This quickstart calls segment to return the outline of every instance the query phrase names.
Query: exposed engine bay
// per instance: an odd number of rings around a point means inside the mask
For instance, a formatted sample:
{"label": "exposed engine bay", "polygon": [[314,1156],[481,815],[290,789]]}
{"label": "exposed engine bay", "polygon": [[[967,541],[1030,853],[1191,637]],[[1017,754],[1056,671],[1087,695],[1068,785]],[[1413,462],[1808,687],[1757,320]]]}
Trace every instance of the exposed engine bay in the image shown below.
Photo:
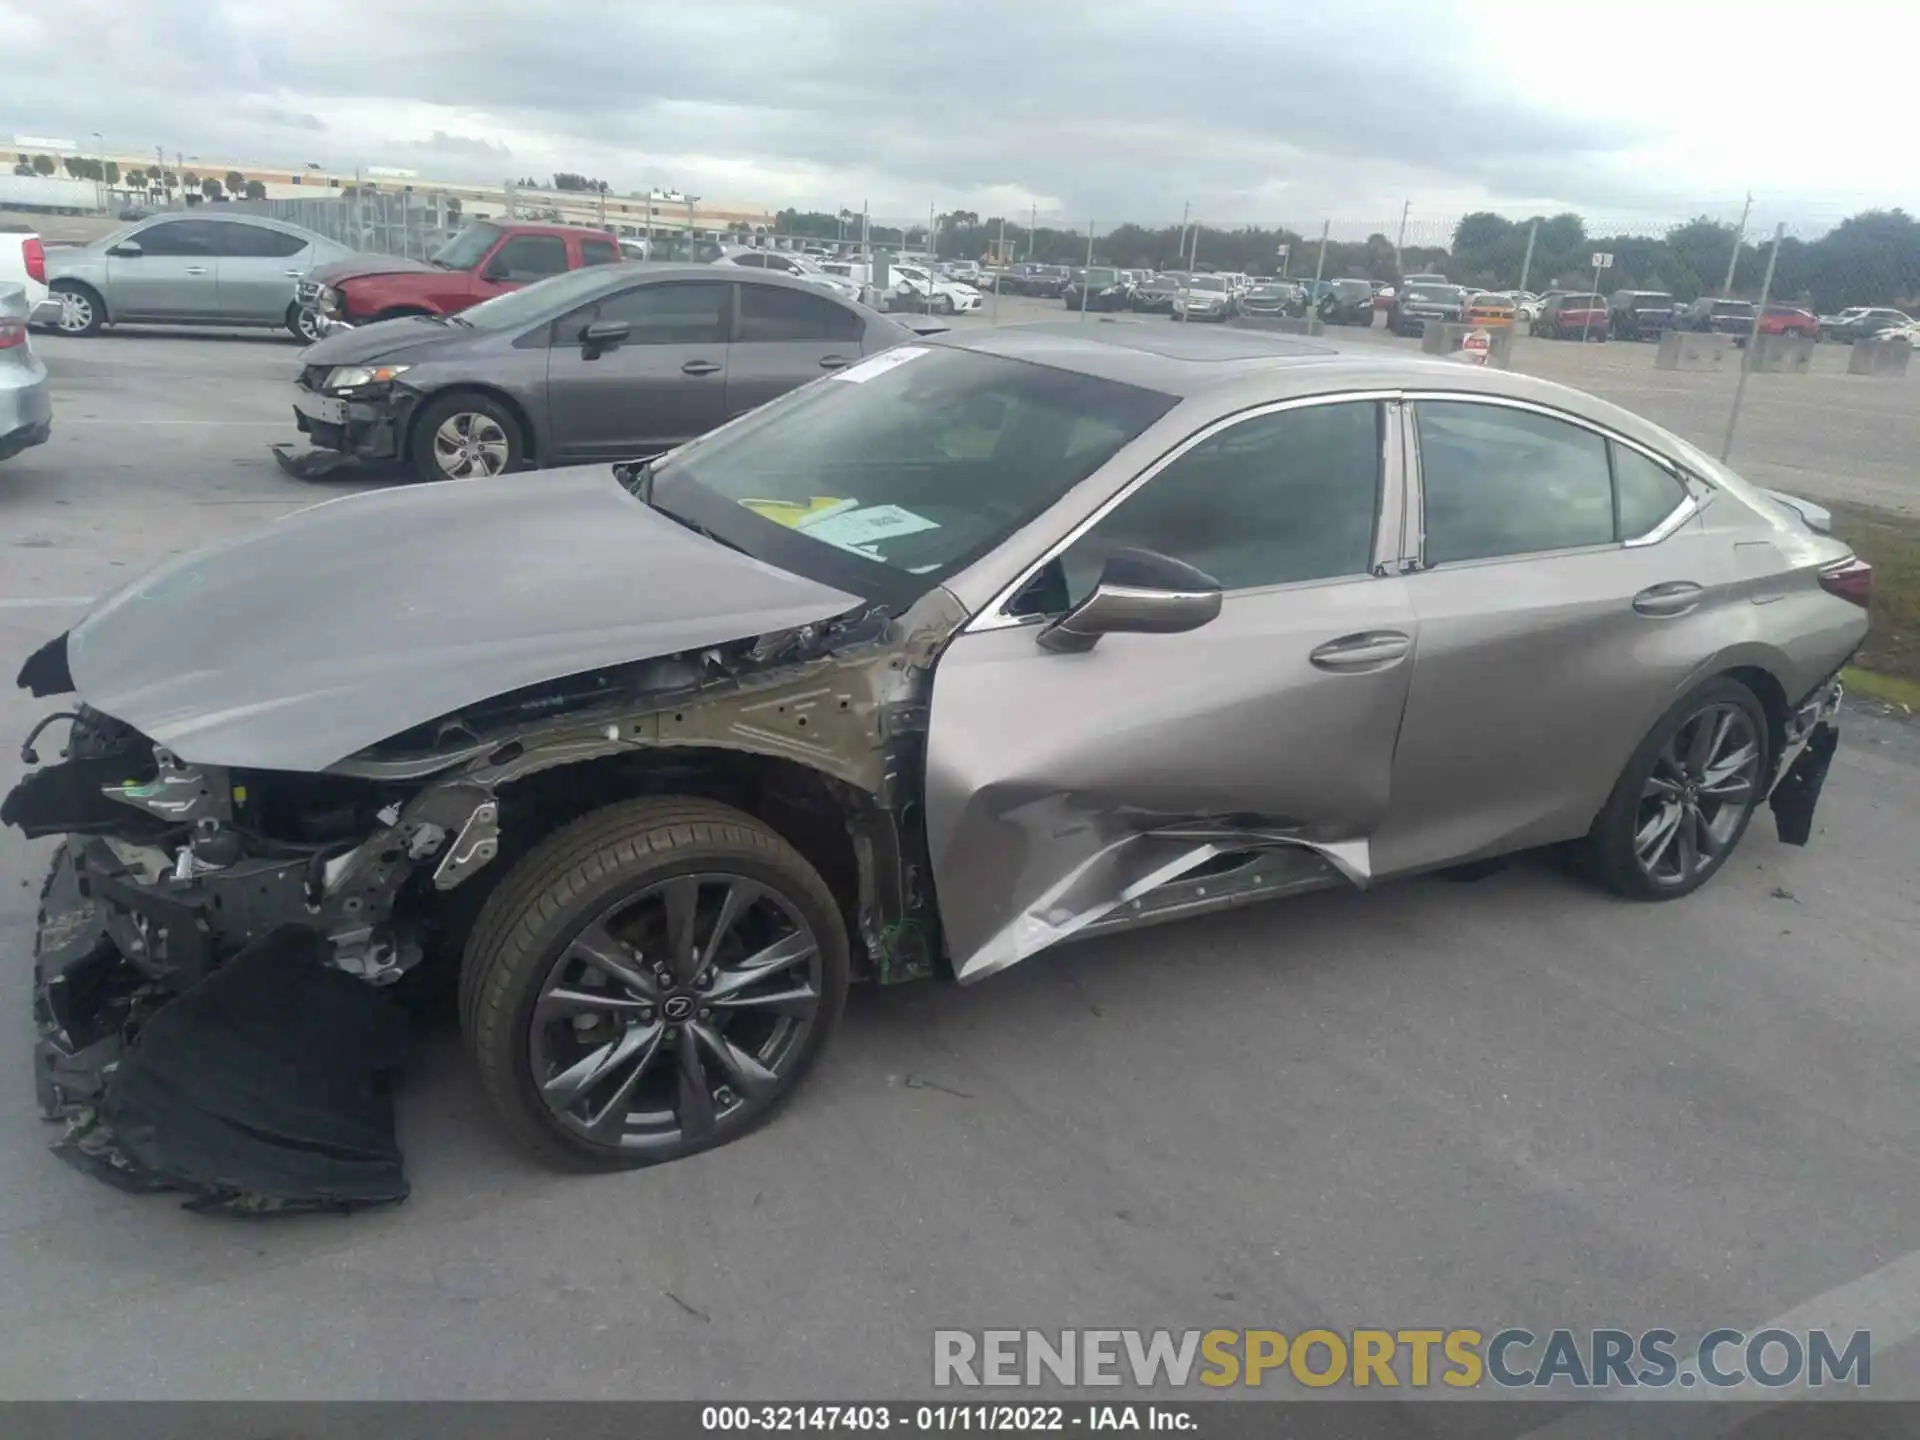
{"label": "exposed engine bay", "polygon": [[[663,789],[739,797],[845,858],[842,888],[870,977],[889,981],[932,973],[939,942],[909,777],[918,773],[932,659],[963,617],[957,602],[938,588],[898,620],[881,610],[537,684],[422,723],[314,773],[190,763],[137,729],[83,704],[43,722],[22,752],[31,766],[50,722],[69,727],[60,759],[33,767],[0,807],[0,819],[32,837],[65,836],[44,890],[35,959],[36,1089],[43,1114],[68,1126],[58,1148],[67,1159],[123,1187],[185,1189],[197,1206],[255,1213],[387,1203],[407,1193],[392,1129],[390,1086],[405,1054],[405,995],[425,993],[457,963],[464,934],[498,873],[557,824],[617,799]],[[72,692],[64,635],[28,660],[19,682],[38,696]]]}

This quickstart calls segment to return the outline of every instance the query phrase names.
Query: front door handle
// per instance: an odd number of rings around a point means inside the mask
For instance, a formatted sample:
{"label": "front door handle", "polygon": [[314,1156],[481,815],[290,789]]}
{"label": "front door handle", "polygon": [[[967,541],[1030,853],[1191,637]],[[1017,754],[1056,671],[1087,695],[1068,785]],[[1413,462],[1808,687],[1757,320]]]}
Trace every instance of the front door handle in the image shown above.
{"label": "front door handle", "polygon": [[843,369],[851,363],[849,358],[837,355],[830,355],[821,359],[819,363],[821,368],[831,370]]}
{"label": "front door handle", "polygon": [[207,273],[207,268],[203,266],[189,266],[185,268],[185,273],[189,275],[203,275]]}
{"label": "front door handle", "polygon": [[705,360],[691,360],[682,365],[683,373],[695,376],[703,376],[718,373],[723,367],[718,363]]}
{"label": "front door handle", "polygon": [[1309,653],[1310,663],[1323,670],[1345,672],[1383,668],[1404,658],[1412,649],[1411,637],[1401,632],[1379,631],[1347,635],[1324,643]]}
{"label": "front door handle", "polygon": [[1697,608],[1704,595],[1704,587],[1694,582],[1675,581],[1658,584],[1644,589],[1635,596],[1632,603],[1635,611],[1644,616],[1662,618],[1682,616]]}
{"label": "front door handle", "polygon": [[288,269],[282,272],[285,276],[297,279],[304,278],[305,272],[298,269]]}

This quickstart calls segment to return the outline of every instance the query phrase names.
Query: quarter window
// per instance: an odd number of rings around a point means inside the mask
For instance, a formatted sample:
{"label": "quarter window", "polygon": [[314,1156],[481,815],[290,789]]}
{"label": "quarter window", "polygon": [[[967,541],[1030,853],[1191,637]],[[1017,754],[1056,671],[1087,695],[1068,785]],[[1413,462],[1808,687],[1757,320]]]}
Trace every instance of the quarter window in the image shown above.
{"label": "quarter window", "polygon": [[1072,545],[1063,558],[1066,599],[1076,604],[1090,593],[1108,557],[1122,548],[1143,548],[1188,562],[1215,577],[1226,591],[1366,574],[1371,570],[1381,477],[1381,406],[1372,402],[1339,402],[1280,411],[1242,421],[1202,441],[1159,472]]}
{"label": "quarter window", "polygon": [[1606,440],[1592,431],[1531,412],[1482,403],[1420,402],[1417,413],[1425,530],[1424,561],[1432,565],[1610,543],[1616,539],[1613,494]]}
{"label": "quarter window", "polygon": [[1653,530],[1689,497],[1681,482],[1672,472],[1627,445],[1612,444],[1614,478],[1618,500],[1617,538],[1624,540],[1637,538]]}

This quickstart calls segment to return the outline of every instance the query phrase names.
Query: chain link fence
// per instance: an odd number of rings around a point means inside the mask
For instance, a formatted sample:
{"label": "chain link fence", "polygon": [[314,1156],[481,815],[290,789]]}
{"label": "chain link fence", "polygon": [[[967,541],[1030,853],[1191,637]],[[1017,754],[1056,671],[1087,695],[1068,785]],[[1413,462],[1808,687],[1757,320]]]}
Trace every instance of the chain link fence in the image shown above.
{"label": "chain link fence", "polygon": [[[360,188],[322,197],[289,199],[235,199],[216,202],[223,213],[252,213],[298,225],[357,250],[425,260],[466,223],[480,218],[500,218],[508,214],[508,205],[483,209],[446,192],[431,190],[383,190]],[[204,201],[197,205],[174,205],[174,210],[200,210],[215,202]]]}

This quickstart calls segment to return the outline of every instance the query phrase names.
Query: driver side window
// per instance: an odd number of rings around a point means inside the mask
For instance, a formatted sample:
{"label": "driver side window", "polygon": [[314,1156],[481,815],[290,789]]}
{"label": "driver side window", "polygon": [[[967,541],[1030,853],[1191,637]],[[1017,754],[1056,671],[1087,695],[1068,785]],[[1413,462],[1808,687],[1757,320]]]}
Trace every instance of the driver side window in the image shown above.
{"label": "driver side window", "polygon": [[1372,567],[1382,468],[1382,407],[1374,401],[1326,403],[1257,416],[1227,427],[1181,455],[1076,540],[1059,560],[1064,591],[1054,585],[1054,597],[1074,606],[1090,594],[1107,559],[1122,548],[1148,549],[1198,567],[1230,591],[1369,574]]}

